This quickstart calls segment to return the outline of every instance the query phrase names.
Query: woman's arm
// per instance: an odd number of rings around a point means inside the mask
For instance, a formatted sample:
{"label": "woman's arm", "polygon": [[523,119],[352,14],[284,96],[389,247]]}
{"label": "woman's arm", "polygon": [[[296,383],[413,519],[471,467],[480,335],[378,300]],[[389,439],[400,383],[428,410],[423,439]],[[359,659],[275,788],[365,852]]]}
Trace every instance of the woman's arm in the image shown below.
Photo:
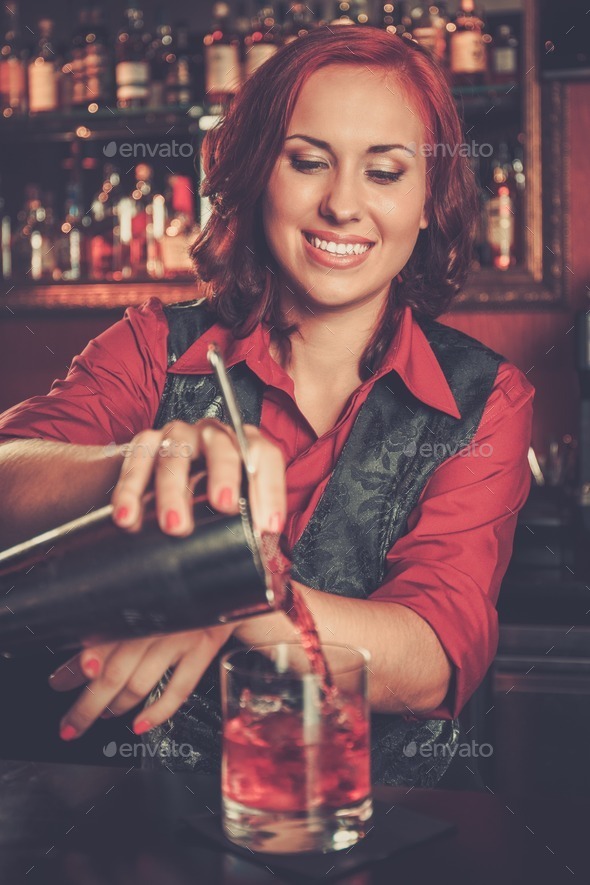
{"label": "woman's arm", "polygon": [[[428,712],[441,704],[447,694],[452,671],[447,657],[435,633],[425,621],[409,608],[391,603],[349,598],[312,589],[293,581],[295,588],[299,590],[315,621],[321,642],[363,647],[371,653],[369,688],[370,707],[377,712],[392,712],[411,715]],[[248,647],[265,642],[292,641],[298,636],[290,620],[282,613],[275,613],[242,622],[233,633]]]}
{"label": "woman's arm", "polygon": [[0,487],[3,505],[0,511],[0,549],[4,549],[86,513],[107,503],[119,475],[123,461],[123,446],[112,447],[75,445],[38,439],[8,441],[0,446]]}

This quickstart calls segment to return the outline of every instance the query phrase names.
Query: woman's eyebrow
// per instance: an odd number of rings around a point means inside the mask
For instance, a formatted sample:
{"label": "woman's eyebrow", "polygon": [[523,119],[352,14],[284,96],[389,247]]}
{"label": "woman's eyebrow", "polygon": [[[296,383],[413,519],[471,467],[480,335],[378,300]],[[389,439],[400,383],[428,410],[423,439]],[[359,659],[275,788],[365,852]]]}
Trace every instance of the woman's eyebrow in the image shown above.
{"label": "woman's eyebrow", "polygon": [[[374,145],[367,148],[367,153],[384,153],[396,149],[400,149],[413,158],[417,152],[412,148],[413,143],[407,146],[399,143],[384,145]],[[285,138],[285,142],[294,138],[299,138],[304,140],[315,146],[333,153],[331,146],[325,141],[301,134],[294,134]]]}

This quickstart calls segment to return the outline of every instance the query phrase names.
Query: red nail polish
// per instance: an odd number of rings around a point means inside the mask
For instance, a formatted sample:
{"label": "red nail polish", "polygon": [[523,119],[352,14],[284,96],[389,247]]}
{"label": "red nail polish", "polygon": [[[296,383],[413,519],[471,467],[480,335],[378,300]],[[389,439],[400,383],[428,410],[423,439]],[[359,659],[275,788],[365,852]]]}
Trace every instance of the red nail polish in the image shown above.
{"label": "red nail polish", "polygon": [[233,493],[231,488],[226,487],[221,490],[218,499],[218,506],[223,509],[231,507],[233,503]]}
{"label": "red nail polish", "polygon": [[274,533],[278,533],[282,531],[284,524],[281,514],[277,512],[278,513],[273,514],[269,522],[269,531]]}
{"label": "red nail polish", "polygon": [[123,522],[127,520],[129,515],[129,508],[125,506],[120,506],[115,512],[114,517],[117,522]]}
{"label": "red nail polish", "polygon": [[171,531],[175,529],[179,526],[181,521],[180,516],[178,512],[174,510],[168,510],[165,516],[165,527],[166,531]]}
{"label": "red nail polish", "polygon": [[133,728],[133,730],[136,735],[140,735],[151,729],[152,727],[151,723],[147,720],[140,720]]}
{"label": "red nail polish", "polygon": [[64,725],[60,730],[60,738],[65,741],[73,740],[78,734],[77,730],[73,726],[69,725]]}
{"label": "red nail polish", "polygon": [[91,658],[85,662],[84,667],[84,672],[92,678],[96,678],[100,671],[101,665],[99,660],[95,658]]}

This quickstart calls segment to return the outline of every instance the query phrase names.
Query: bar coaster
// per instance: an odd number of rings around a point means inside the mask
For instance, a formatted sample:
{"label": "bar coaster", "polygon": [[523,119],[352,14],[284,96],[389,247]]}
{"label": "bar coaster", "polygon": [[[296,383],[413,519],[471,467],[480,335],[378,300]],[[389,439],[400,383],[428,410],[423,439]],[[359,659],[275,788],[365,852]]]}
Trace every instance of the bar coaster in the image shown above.
{"label": "bar coaster", "polygon": [[300,883],[301,879],[324,881],[342,876],[367,865],[384,859],[396,853],[455,831],[457,824],[436,819],[397,805],[391,806],[378,800],[373,801],[373,816],[368,834],[355,845],[346,850],[325,852],[310,852],[294,854],[275,854],[256,852],[236,844],[227,839],[222,831],[220,809],[217,804],[210,813],[185,816],[179,821],[182,828],[180,834],[185,843],[200,837],[239,857],[287,876],[294,876]]}

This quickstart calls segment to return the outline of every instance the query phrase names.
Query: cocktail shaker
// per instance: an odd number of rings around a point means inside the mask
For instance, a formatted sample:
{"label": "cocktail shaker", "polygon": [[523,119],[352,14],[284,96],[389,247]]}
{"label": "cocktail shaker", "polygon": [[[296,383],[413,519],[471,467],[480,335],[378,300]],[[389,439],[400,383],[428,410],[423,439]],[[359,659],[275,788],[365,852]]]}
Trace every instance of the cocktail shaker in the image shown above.
{"label": "cocktail shaker", "polygon": [[281,608],[285,592],[285,577],[275,563],[287,561],[280,554],[276,560],[272,552],[278,553],[278,537],[270,535],[260,538],[255,535],[248,512],[229,516],[212,511],[205,494],[206,473],[193,477],[195,530],[187,539],[164,534],[158,525],[153,493],[146,496],[143,528],[136,535],[124,531],[113,524],[110,505],[0,554],[0,653],[7,656],[48,647],[52,650],[81,646],[103,641],[182,631],[237,620]]}

